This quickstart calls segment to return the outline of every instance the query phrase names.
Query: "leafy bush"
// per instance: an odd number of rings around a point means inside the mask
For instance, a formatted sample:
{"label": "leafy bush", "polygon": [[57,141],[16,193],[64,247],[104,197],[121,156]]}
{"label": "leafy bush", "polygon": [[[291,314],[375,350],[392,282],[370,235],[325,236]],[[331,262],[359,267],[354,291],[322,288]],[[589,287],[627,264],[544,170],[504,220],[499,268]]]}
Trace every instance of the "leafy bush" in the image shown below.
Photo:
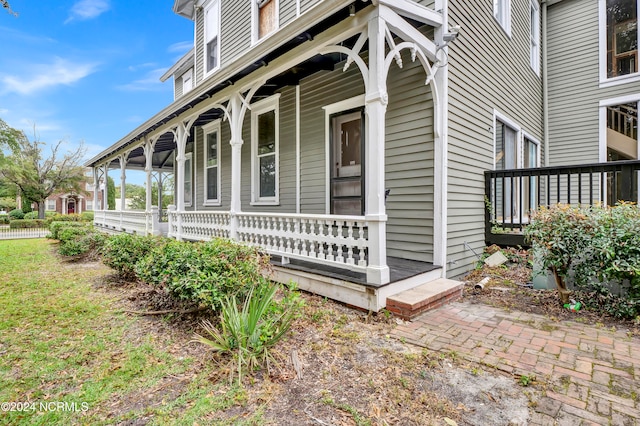
{"label": "leafy bush", "polygon": [[101,253],[106,240],[107,236],[90,226],[70,226],[73,222],[69,223],[65,223],[58,231],[60,243],[59,254],[66,256],[89,256],[94,257]]}
{"label": "leafy bush", "polygon": [[67,222],[55,221],[50,223],[49,228],[50,233],[50,238],[55,239],[60,239],[59,233],[60,235],[61,230],[72,227],[78,227],[88,229],[87,223],[75,222]]}
{"label": "leafy bush", "polygon": [[9,215],[11,220],[18,219],[24,219],[24,212],[20,209],[14,209],[9,212]]}
{"label": "leafy bush", "polygon": [[233,365],[231,369],[230,381],[235,375],[240,383],[245,373],[252,371],[259,367],[265,367],[269,370],[269,364],[274,360],[269,350],[281,340],[298,314],[302,303],[297,293],[290,290],[279,303],[275,298],[278,287],[269,283],[262,283],[252,287],[244,299],[237,296],[225,296],[221,303],[220,323],[218,328],[206,320],[203,324],[206,337],[196,334],[197,341],[207,345],[217,352],[230,354]]}
{"label": "leafy bush", "polygon": [[0,225],[5,224],[9,224],[9,215],[0,215]]}
{"label": "leafy bush", "polygon": [[135,266],[140,260],[151,253],[153,248],[163,243],[163,239],[156,237],[125,234],[117,234],[108,238],[103,250],[103,262],[117,271],[124,279],[135,279],[136,275]]}
{"label": "leafy bush", "polygon": [[27,212],[24,216],[24,219],[30,219],[28,220],[38,219],[38,212],[36,211],[32,211],[28,213]]}
{"label": "leafy bush", "polygon": [[10,220],[10,228],[13,229],[41,228],[46,228],[46,221],[38,219],[32,220],[22,219]]}
{"label": "leafy bush", "polygon": [[91,222],[94,220],[94,212],[88,211],[86,211],[81,213],[81,217],[82,221],[86,221]]}
{"label": "leafy bush", "polygon": [[136,266],[136,271],[139,278],[151,284],[164,286],[177,298],[202,304],[214,310],[219,308],[224,297],[231,295],[244,296],[254,286],[268,281],[263,274],[269,266],[268,257],[259,253],[256,248],[221,239],[216,239],[205,243],[195,243],[171,241],[155,249]]}
{"label": "leafy bush", "polygon": [[82,221],[82,216],[79,214],[68,214],[66,215],[57,213],[52,216],[51,215],[50,221],[53,222],[55,221],[60,222],[60,221],[65,222],[78,222]]}
{"label": "leafy bush", "polygon": [[[525,238],[532,243],[532,247],[542,266],[553,273],[565,303],[568,298],[566,287],[566,280],[570,275],[576,287],[593,291],[595,283],[613,281],[617,281],[627,285],[628,298],[633,304],[640,299],[640,228],[640,208],[627,202],[611,207],[594,206],[576,207],[560,205],[548,209],[542,208],[533,214],[533,221],[525,230]],[[595,291],[601,295],[605,286],[599,286]]]}

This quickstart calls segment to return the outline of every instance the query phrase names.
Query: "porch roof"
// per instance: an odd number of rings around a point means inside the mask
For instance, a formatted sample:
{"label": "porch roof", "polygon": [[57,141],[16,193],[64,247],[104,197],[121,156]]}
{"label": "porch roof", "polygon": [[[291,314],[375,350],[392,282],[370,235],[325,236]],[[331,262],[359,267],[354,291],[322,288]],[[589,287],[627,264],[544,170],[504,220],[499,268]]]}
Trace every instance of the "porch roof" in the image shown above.
{"label": "porch roof", "polygon": [[[350,16],[348,5],[352,2],[358,11],[368,7],[372,2],[353,2],[353,0],[341,0],[321,3],[315,16],[304,15],[269,38],[268,42],[262,43],[252,49],[249,55],[242,55],[227,66],[213,78],[205,80],[193,89],[193,93],[187,94],[173,102],[113,145],[87,161],[85,165],[91,167],[101,164],[120,151],[125,150],[130,146],[141,142],[145,137],[173,119],[202,103],[227,87],[232,85],[296,47],[310,40]],[[257,93],[255,99],[268,96],[283,86],[295,84],[301,79],[319,70],[332,66],[343,58],[337,53],[323,55],[318,55],[269,80]],[[158,167],[155,160],[160,161],[161,157],[155,155],[164,148],[171,151],[174,145],[171,133],[164,133],[157,142],[154,155],[154,168]],[[222,116],[222,112],[218,110],[211,110],[199,116],[195,125],[199,125]],[[128,167],[135,168],[140,161],[137,154],[139,148],[135,148],[129,157]],[[327,15],[327,17],[317,22],[316,16]]]}

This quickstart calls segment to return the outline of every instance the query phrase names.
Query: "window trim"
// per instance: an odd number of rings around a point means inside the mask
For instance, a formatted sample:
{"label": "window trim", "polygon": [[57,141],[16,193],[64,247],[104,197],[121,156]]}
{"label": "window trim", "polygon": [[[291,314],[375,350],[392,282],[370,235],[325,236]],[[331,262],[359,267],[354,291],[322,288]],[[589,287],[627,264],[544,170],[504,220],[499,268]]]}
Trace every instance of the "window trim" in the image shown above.
{"label": "window trim", "polygon": [[497,141],[497,122],[499,121],[509,127],[516,132],[516,168],[521,168],[521,154],[522,148],[521,146],[523,138],[522,137],[522,129],[517,123],[506,116],[495,110],[494,109],[493,120],[493,170],[497,170],[496,167]]}
{"label": "window trim", "polygon": [[[186,94],[187,93],[192,90],[193,90],[193,68],[190,68],[190,69],[183,73],[180,77],[180,78],[182,82],[182,95]],[[187,90],[185,90],[185,77],[189,76],[191,83],[191,87]]]}
{"label": "window trim", "polygon": [[540,24],[540,6],[537,0],[530,0],[530,12],[532,11],[534,15],[534,19],[531,20],[530,25],[530,65],[536,75],[540,76],[540,51],[541,53],[540,45],[541,41]]}
{"label": "window trim", "polygon": [[[494,0],[493,9],[493,16],[496,21],[510,39],[512,35],[511,26],[511,0]],[[497,13],[501,4],[505,9],[503,20],[498,19]]]}
{"label": "window trim", "polygon": [[[221,57],[220,50],[221,44],[220,40],[221,34],[221,9],[220,0],[213,0],[204,6],[203,12],[204,16],[203,57],[204,62],[203,65],[204,76],[205,78],[212,74],[219,69],[221,65],[220,63]],[[210,70],[207,69],[207,62],[208,58],[207,51],[207,44],[211,40],[207,38],[207,26],[208,28],[207,13],[215,6],[217,6],[217,19],[216,23],[217,27],[217,63],[215,67]]]}
{"label": "window trim", "polygon": [[[279,102],[280,94],[278,93],[270,97],[254,103],[251,106],[251,200],[250,205],[279,205],[279,133],[280,122],[279,119]],[[258,116],[271,111],[274,111],[275,119],[275,146],[274,150],[275,160],[275,195],[271,197],[260,197],[260,177],[258,155]]]}
{"label": "window trim", "polygon": [[522,147],[521,151],[522,151],[520,162],[522,168],[530,168],[524,164],[524,144],[526,139],[530,141],[537,146],[536,159],[536,167],[541,167],[541,142],[526,131],[522,130],[522,142],[521,140]]}
{"label": "window trim", "polygon": [[275,27],[272,31],[261,38],[259,35],[259,4],[264,0],[251,0],[251,13],[252,17],[251,22],[251,30],[252,46],[264,40],[275,34],[280,27],[280,4],[280,0],[269,0],[275,2]]}
{"label": "window trim", "polygon": [[[48,211],[56,211],[57,205],[57,199],[47,199],[46,201],[45,210]],[[51,205],[53,205],[53,208],[50,208]]]}
{"label": "window trim", "polygon": [[[607,75],[607,23],[606,0],[598,0],[599,16],[599,87],[602,88],[611,87],[623,84],[631,83],[640,81],[640,64],[638,67],[638,71],[634,73],[610,78]],[[637,25],[638,37],[638,42],[640,42],[640,16],[637,17],[639,25]],[[640,13],[640,0],[637,0],[638,16]]]}
{"label": "window trim", "polygon": [[[183,171],[184,175],[183,187],[182,189],[184,193],[185,197],[184,206],[187,207],[193,207],[194,185],[194,178],[193,180],[194,171],[193,152],[187,152],[185,154],[184,167]],[[186,171],[187,170],[186,165],[187,161],[191,161],[191,171],[190,175],[191,191],[191,198],[189,202],[186,201],[186,196],[187,192],[185,189],[187,181],[186,176],[187,176]]]}
{"label": "window trim", "polygon": [[[220,206],[222,201],[221,192],[221,142],[220,144],[221,138],[221,119],[216,120],[202,126],[203,134],[203,167],[204,173],[203,206]],[[218,155],[217,162],[217,199],[208,199],[208,168],[207,164],[208,156],[208,135],[215,132],[217,136],[216,142]]]}

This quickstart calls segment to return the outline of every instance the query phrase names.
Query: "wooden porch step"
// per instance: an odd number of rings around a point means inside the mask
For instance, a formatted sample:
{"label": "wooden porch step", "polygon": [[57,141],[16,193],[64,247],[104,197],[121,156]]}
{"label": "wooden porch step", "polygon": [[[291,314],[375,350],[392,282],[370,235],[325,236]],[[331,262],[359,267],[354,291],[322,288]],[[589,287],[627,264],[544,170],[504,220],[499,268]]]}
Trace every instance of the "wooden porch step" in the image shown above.
{"label": "wooden porch step", "polygon": [[459,299],[462,295],[464,283],[444,278],[440,278],[432,281],[409,290],[404,291],[387,298],[386,303],[386,309],[404,320],[410,320],[422,313],[439,307]]}

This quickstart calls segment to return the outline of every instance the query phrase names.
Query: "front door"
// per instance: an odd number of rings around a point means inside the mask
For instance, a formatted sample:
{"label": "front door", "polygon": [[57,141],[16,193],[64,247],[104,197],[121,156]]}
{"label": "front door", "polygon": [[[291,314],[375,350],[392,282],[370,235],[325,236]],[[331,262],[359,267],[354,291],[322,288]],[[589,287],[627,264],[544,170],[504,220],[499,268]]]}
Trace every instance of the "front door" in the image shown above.
{"label": "front door", "polygon": [[76,204],[75,199],[71,198],[69,200],[68,198],[67,213],[70,214],[74,214],[76,209]]}
{"label": "front door", "polygon": [[331,134],[332,138],[331,149],[331,165],[330,202],[331,214],[342,215],[364,215],[364,147],[363,114],[362,110],[333,115],[331,119]]}

